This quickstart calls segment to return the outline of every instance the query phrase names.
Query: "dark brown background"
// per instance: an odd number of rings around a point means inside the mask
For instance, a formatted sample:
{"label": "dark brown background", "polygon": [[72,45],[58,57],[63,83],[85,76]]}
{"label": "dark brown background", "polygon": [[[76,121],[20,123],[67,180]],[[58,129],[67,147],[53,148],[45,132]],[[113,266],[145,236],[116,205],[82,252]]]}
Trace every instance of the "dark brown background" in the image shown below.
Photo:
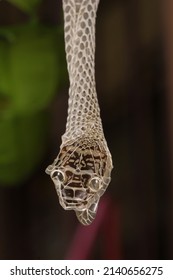
{"label": "dark brown background", "polygon": [[[114,166],[111,184],[107,191],[114,204],[120,205],[121,213],[120,233],[121,259],[173,259],[173,198],[172,194],[173,148],[173,91],[172,77],[173,57],[173,45],[171,35],[173,39],[173,18],[170,13],[172,2],[167,0],[160,2],[156,0],[100,0],[97,21],[96,77],[98,95],[106,138],[113,156]],[[50,109],[52,122],[50,126],[50,139],[49,148],[45,159],[25,183],[21,187],[6,188],[0,187],[0,259],[63,259],[66,255],[78,223],[73,212],[64,211],[59,205],[53,185],[44,170],[57,154],[61,140],[60,137],[65,130],[68,83],[57,95],[53,101]],[[41,5],[38,12],[41,22],[48,24],[62,24],[62,10],[61,1],[51,0],[44,0]],[[28,20],[28,16],[4,0],[0,4],[0,25],[23,23]],[[88,258],[105,258],[100,252],[100,247],[104,245],[99,241]],[[112,229],[108,228],[108,232]]]}

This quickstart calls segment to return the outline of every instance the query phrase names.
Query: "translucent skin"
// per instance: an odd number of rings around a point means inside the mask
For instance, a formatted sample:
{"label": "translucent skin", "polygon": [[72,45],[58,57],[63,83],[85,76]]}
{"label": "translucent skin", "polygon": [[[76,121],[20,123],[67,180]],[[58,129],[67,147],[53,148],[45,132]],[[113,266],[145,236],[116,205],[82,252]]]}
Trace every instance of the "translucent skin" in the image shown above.
{"label": "translucent skin", "polygon": [[72,144],[72,143],[61,145],[60,153],[54,163],[48,167],[46,171],[51,177],[55,185],[61,206],[66,210],[74,210],[80,222],[85,225],[89,225],[95,217],[99,200],[105,191],[111,179],[110,175],[112,167],[112,162],[109,154],[102,142],[94,139],[82,137]]}
{"label": "translucent skin", "polygon": [[59,153],[52,165],[48,166],[46,171],[54,182],[61,206],[66,210],[74,210],[79,221],[84,225],[89,225],[95,218],[98,206],[99,200],[105,191],[111,179],[112,159],[104,136],[100,114],[100,110],[98,102],[95,84],[95,65],[94,61],[95,53],[95,22],[97,9],[99,0],[63,0],[64,22],[66,56],[70,82],[68,108],[68,115],[67,119],[66,130],[62,138],[62,142]]}

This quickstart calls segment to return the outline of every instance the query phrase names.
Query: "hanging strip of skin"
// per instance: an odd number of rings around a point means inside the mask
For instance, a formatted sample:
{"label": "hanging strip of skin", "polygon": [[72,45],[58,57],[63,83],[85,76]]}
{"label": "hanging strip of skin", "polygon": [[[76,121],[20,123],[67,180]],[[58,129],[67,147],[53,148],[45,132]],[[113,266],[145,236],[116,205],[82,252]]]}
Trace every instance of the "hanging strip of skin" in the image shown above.
{"label": "hanging strip of skin", "polygon": [[66,56],[70,85],[69,89],[68,114],[65,133],[62,137],[62,143],[60,147],[60,151],[57,157],[52,164],[47,167],[46,173],[49,174],[54,183],[59,199],[61,206],[66,210],[74,210],[79,221],[84,225],[90,225],[95,218],[100,198],[103,195],[109,184],[111,179],[112,161],[111,155],[104,136],[96,90],[95,77],[95,28],[96,16],[99,0],[63,0],[64,24],[65,44]]}

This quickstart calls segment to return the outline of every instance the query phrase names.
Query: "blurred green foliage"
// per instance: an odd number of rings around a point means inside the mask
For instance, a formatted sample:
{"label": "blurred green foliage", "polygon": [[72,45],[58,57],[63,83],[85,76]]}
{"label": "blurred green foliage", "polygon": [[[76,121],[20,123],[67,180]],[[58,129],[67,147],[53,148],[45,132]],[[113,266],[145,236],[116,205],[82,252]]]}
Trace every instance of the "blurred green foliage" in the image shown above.
{"label": "blurred green foliage", "polygon": [[61,28],[53,27],[47,27],[36,23],[17,26],[0,28],[0,183],[4,185],[15,185],[20,183],[29,176],[39,163],[45,152],[48,125],[47,120],[48,117],[46,111],[50,103],[58,88],[63,82],[66,76],[66,72],[64,52],[63,32]]}
{"label": "blurred green foliage", "polygon": [[8,0],[8,2],[10,2],[15,5],[15,6],[19,8],[25,12],[32,13],[34,13],[39,4],[40,4],[41,0]]}
{"label": "blurred green foliage", "polygon": [[8,109],[12,109],[19,112],[32,112],[45,108],[52,99],[60,79],[62,78],[60,68],[60,55],[62,55],[63,41],[61,32],[56,29],[39,26],[26,25],[28,26],[17,27],[12,29],[0,29],[1,40],[0,41],[0,95],[5,99],[8,104]]}
{"label": "blurred green foliage", "polygon": [[40,111],[36,113],[28,114],[18,115],[12,112],[7,114],[1,114],[0,119],[0,181],[3,186],[10,185],[16,185],[22,183],[35,169],[38,165],[42,158],[45,152],[46,146],[47,133],[48,121],[48,117],[45,111]]}

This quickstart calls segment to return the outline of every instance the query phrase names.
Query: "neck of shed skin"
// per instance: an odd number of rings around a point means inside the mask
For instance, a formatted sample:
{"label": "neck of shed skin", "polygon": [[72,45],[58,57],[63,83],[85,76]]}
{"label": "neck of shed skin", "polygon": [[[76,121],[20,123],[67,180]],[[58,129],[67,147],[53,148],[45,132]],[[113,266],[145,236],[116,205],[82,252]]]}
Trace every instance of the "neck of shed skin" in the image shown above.
{"label": "neck of shed skin", "polygon": [[87,1],[74,1],[70,1],[71,4],[67,4],[63,3],[64,13],[64,20],[65,42],[67,66],[68,67],[70,86],[69,90],[68,113],[66,131],[64,137],[68,138],[80,136],[88,131],[96,130],[99,132],[102,128],[100,116],[100,111],[96,92],[95,73],[95,24],[98,1],[89,0]]}

